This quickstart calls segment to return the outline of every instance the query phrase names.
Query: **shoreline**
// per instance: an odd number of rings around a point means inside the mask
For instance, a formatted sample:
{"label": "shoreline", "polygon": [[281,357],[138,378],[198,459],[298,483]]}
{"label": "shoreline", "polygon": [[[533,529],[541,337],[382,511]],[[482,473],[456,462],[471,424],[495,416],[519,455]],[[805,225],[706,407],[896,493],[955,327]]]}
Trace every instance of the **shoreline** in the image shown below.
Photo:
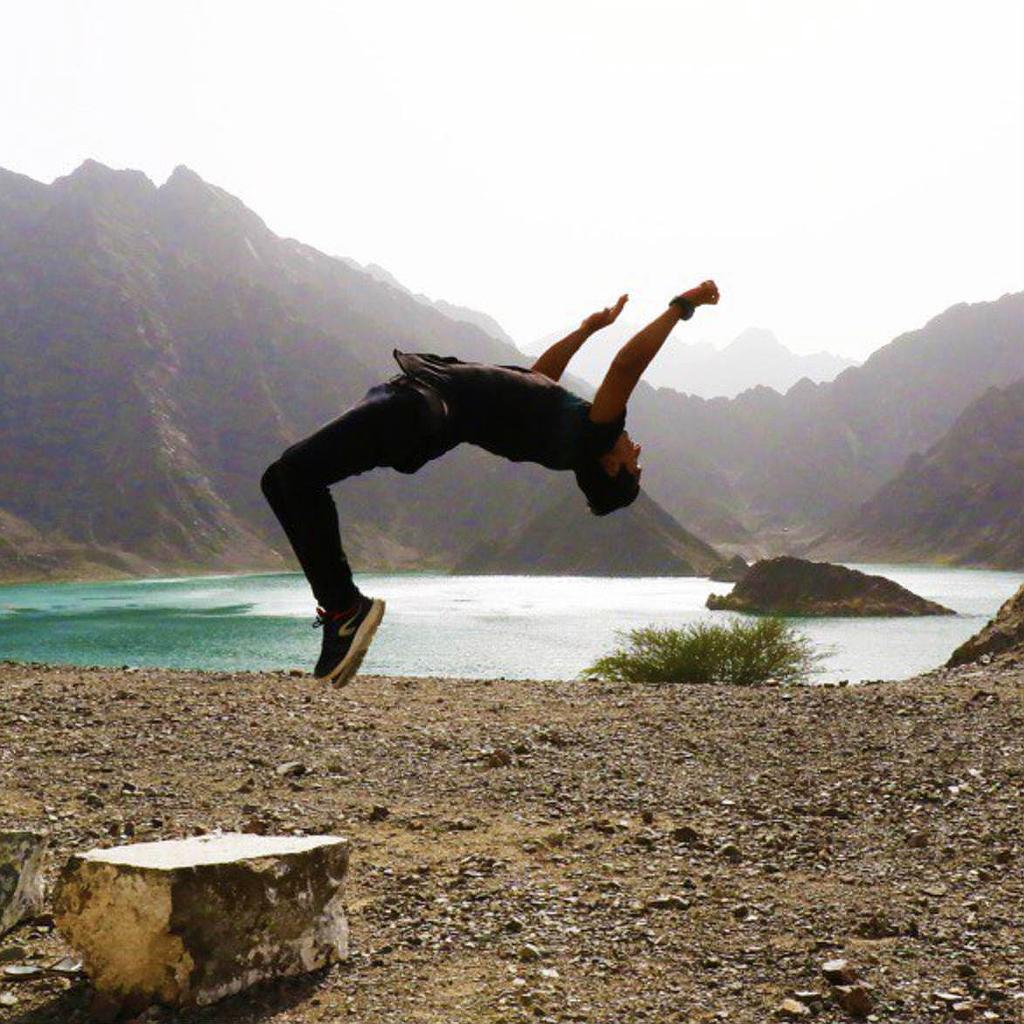
{"label": "shoreline", "polygon": [[[74,850],[211,831],[332,832],[353,840],[352,867],[346,897],[354,950],[348,961],[312,977],[261,988],[221,1003],[216,1020],[305,1024],[341,1020],[503,1023],[534,1021],[765,1021],[798,992],[817,1022],[850,1020],[820,970],[824,960],[847,957],[867,985],[878,1019],[911,1024],[947,1014],[935,992],[959,994],[978,1019],[1017,1020],[1024,1005],[1024,936],[1014,907],[1024,906],[1024,832],[1019,797],[1024,770],[1024,669],[992,667],[937,671],[903,681],[843,687],[743,688],[551,681],[362,676],[339,692],[290,674],[134,670],[0,663],[0,827],[47,827],[52,837],[51,873]],[[8,985],[20,1024],[85,1020],[86,982],[59,978]],[[27,962],[51,962],[66,951],[58,936],[27,925],[0,940],[0,949],[21,946]],[[153,1017],[190,1024],[211,1020],[208,1010]],[[280,775],[278,765],[299,761],[299,775]]]}
{"label": "shoreline", "polygon": [[[0,587],[71,584],[82,585],[109,583],[166,582],[252,576],[303,575],[298,567],[275,566],[232,569],[200,569],[193,572],[171,570],[140,574],[112,570],[108,573],[91,573],[83,575],[24,576],[0,574]],[[948,562],[886,561],[863,561],[855,560],[831,560],[836,564],[852,567],[885,567],[891,569],[979,572],[989,572],[1024,575],[1024,568],[984,564],[956,564]],[[450,577],[492,577],[496,576],[565,578],[566,573],[535,573],[515,572],[463,573],[435,566],[412,567],[404,566],[399,568],[375,567],[358,569],[355,576],[426,574]],[[639,577],[611,575],[567,574],[573,578],[614,579],[634,579]],[[648,576],[639,578],[674,579],[684,578],[707,579],[711,577],[699,574],[692,576]],[[732,585],[721,581],[712,581],[721,586]]]}

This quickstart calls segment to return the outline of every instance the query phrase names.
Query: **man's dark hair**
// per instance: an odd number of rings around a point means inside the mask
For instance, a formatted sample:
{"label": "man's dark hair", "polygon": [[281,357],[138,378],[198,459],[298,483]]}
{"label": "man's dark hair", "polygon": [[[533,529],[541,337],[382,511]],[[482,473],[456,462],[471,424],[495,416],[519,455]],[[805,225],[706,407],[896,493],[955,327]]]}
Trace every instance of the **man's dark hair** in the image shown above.
{"label": "man's dark hair", "polygon": [[575,474],[578,485],[586,497],[591,512],[596,515],[605,515],[631,504],[637,497],[640,489],[638,479],[623,465],[614,477],[609,475],[597,458],[592,458],[576,467]]}

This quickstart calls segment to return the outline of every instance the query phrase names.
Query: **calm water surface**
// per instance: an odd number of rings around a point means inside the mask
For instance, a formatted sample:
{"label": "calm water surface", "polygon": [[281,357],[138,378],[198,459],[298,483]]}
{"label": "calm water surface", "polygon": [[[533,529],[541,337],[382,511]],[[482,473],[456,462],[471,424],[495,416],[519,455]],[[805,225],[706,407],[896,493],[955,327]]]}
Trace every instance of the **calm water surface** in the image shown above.
{"label": "calm water surface", "polygon": [[[730,613],[708,613],[703,606],[709,593],[732,589],[703,579],[479,576],[406,573],[357,576],[362,591],[387,600],[387,612],[362,671],[384,674],[569,679],[616,644],[616,631],[651,624],[676,626],[702,618],[725,619]],[[309,668],[319,649],[319,633],[309,627],[314,607],[303,578],[295,573],[134,581],[111,583],[0,586],[0,659],[103,665],[194,667],[213,669]],[[818,675],[819,680],[901,678],[940,665],[958,644],[975,632],[1021,584],[1021,574],[939,567],[857,566],[890,577],[915,592],[957,610],[959,616],[913,619],[799,620],[798,627],[830,652]]]}

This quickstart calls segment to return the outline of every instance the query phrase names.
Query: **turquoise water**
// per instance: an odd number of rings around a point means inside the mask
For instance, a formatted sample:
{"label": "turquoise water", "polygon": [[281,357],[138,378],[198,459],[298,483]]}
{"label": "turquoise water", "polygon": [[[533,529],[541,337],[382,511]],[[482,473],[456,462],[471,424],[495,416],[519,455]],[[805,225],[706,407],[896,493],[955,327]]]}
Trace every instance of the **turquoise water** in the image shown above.
{"label": "turquoise water", "polygon": [[[362,671],[381,674],[568,679],[614,646],[616,631],[649,624],[672,625],[728,614],[707,612],[703,605],[710,592],[727,592],[731,586],[702,579],[656,578],[634,579],[578,577],[450,576],[423,572],[357,576],[362,591],[387,600],[387,613]],[[319,633],[310,628],[314,607],[303,578],[292,573],[81,584],[0,585],[0,659],[103,665],[165,666],[222,669],[309,668],[319,648]],[[1021,574],[922,566],[857,566],[890,577],[924,597],[941,602],[961,613],[955,618],[802,620],[798,625],[816,644],[831,650],[819,674],[819,680],[901,678],[940,665],[958,644],[975,632],[1020,585]]]}

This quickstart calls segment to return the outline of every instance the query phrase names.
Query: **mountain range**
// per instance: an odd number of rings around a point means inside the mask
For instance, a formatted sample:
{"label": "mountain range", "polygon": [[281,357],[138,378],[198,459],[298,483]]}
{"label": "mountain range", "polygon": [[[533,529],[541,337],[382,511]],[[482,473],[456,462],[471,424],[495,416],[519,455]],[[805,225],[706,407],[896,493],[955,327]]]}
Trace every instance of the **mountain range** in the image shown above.
{"label": "mountain range", "polygon": [[[796,354],[783,345],[770,330],[749,327],[721,350],[706,342],[693,342],[686,339],[693,329],[685,324],[669,339],[649,368],[644,378],[653,386],[670,388],[704,398],[733,397],[756,386],[765,386],[783,393],[803,378],[816,382],[833,380],[843,369],[856,365],[855,361],[823,351],[807,355]],[[640,326],[618,323],[591,338],[573,358],[573,372],[595,387],[599,385],[616,351]],[[536,356],[566,332],[552,334],[529,346],[525,351]]]}
{"label": "mountain range", "polygon": [[[816,384],[804,380],[783,395],[766,388],[756,388],[731,399],[706,400],[664,389],[639,389],[631,408],[630,426],[635,436],[652,438],[645,448],[648,464],[674,469],[650,474],[649,492],[671,512],[711,543],[735,545],[749,555],[791,550],[839,524],[889,480],[912,454],[926,451],[942,437],[968,405],[991,387],[1003,386],[1024,377],[1024,293],[1012,293],[994,301],[955,305],[916,330],[902,335],[874,353],[862,366],[847,369],[833,382]],[[730,519],[738,528],[729,536]]]}
{"label": "mountain range", "polygon": [[952,562],[1010,568],[1024,567],[1024,380],[1004,388],[992,388],[971,404],[957,419],[948,432],[925,453],[912,455],[898,474],[833,531],[817,541],[811,550],[818,558],[837,554],[862,561],[897,559],[904,561]]}
{"label": "mountain range", "polygon": [[[254,568],[292,564],[284,539],[258,488],[261,471],[283,448],[359,399],[369,386],[397,373],[392,348],[454,352],[467,359],[522,363],[521,353],[469,321],[457,306],[444,310],[371,273],[275,234],[238,200],[181,166],[159,188],[138,171],[116,171],[91,161],[49,186],[0,171],[0,426],[6,450],[0,469],[0,570],[9,576]],[[338,495],[346,544],[357,567],[450,566],[481,538],[511,535],[527,518],[564,499],[555,476],[536,466],[504,464],[480,450],[465,446],[411,478],[386,470],[346,482]],[[589,516],[581,495],[561,530]]]}
{"label": "mountain range", "polygon": [[[117,171],[91,161],[49,185],[0,170],[0,429],[6,450],[0,464],[0,572],[12,575],[268,568],[292,564],[281,535],[258,490],[260,472],[286,445],[338,414],[372,385],[396,373],[391,348],[449,353],[471,360],[530,365],[486,314],[416,296],[380,268],[366,268],[276,235],[240,201],[181,166],[159,188],[137,171]],[[862,543],[847,524],[865,502],[943,438],[971,402],[1024,376],[1024,293],[989,302],[956,305],[825,384],[803,380],[783,394],[761,386],[731,398],[707,399],[641,383],[629,406],[629,430],[644,445],[646,503],[636,503],[630,528],[661,538],[664,565],[700,562],[682,552],[680,537],[753,556],[788,551],[826,535],[836,551]],[[593,524],[580,497],[568,506],[562,477],[528,464],[508,464],[468,445],[408,477],[386,470],[346,481],[337,494],[344,536],[356,567],[454,567],[475,564],[515,570],[533,563],[521,537],[549,536],[548,564],[593,564],[549,534],[553,527],[583,542]],[[588,397],[593,388],[569,375],[564,384]],[[974,547],[949,551],[946,557],[968,560]]]}

